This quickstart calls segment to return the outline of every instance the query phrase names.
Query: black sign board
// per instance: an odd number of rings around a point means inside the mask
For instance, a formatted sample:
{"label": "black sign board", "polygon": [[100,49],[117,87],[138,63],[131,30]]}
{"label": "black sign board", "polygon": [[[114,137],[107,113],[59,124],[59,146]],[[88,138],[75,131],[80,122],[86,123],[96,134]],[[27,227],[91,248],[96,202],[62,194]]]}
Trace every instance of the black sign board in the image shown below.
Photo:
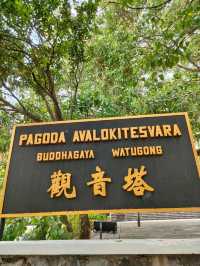
{"label": "black sign board", "polygon": [[200,173],[188,118],[187,113],[177,113],[134,117],[108,118],[102,119],[31,124],[27,125],[18,125],[14,128],[8,167],[4,184],[2,204],[0,217],[7,217],[55,215],[74,213],[89,213],[163,211],[192,211],[200,210]]}

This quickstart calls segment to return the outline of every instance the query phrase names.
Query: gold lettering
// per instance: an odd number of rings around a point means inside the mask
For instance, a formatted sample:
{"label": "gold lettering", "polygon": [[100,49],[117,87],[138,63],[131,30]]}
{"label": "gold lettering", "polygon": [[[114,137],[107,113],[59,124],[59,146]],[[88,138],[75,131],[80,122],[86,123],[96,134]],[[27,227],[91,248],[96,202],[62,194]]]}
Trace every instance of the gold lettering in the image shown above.
{"label": "gold lettering", "polygon": [[73,136],[73,142],[80,142],[79,135],[79,131],[75,130]]}
{"label": "gold lettering", "polygon": [[182,135],[180,130],[178,124],[174,124],[173,133],[174,136],[181,136]]}
{"label": "gold lettering", "polygon": [[169,125],[163,125],[163,128],[164,136],[172,136],[171,130],[171,126]]}
{"label": "gold lettering", "polygon": [[86,133],[85,141],[92,141],[92,138],[90,130],[87,130]]}
{"label": "gold lettering", "polygon": [[155,131],[155,126],[148,126],[148,130],[150,135],[150,137],[154,137]]}
{"label": "gold lettering", "polygon": [[38,162],[42,161],[42,153],[37,153],[37,160]]}
{"label": "gold lettering", "polygon": [[102,129],[101,132],[101,139],[104,140],[109,140],[109,138],[108,129]]}
{"label": "gold lettering", "polygon": [[118,139],[121,139],[122,138],[121,133],[121,128],[118,128]]}
{"label": "gold lettering", "polygon": [[85,137],[86,133],[85,130],[81,131],[83,130],[79,130],[80,141],[83,142],[85,141]]}
{"label": "gold lettering", "polygon": [[56,160],[60,160],[61,158],[61,152],[56,152],[55,158]]}
{"label": "gold lettering", "polygon": [[112,153],[113,157],[119,157],[136,156],[144,156],[157,155],[162,155],[163,153],[162,146],[136,146],[134,147],[126,147],[122,148],[112,149]]}
{"label": "gold lettering", "polygon": [[134,148],[131,148],[131,154],[132,156],[136,156],[137,155],[136,151],[136,147],[132,147]]}
{"label": "gold lettering", "polygon": [[117,149],[112,149],[112,153],[113,157],[119,157],[120,153],[119,155],[120,149],[119,148]]}
{"label": "gold lettering", "polygon": [[85,158],[88,159],[89,151],[87,149],[85,152]]}
{"label": "gold lettering", "polygon": [[126,153],[126,156],[129,156],[129,152],[130,148],[128,147],[124,148],[124,149]]}
{"label": "gold lettering", "polygon": [[20,135],[19,145],[22,146],[24,141],[28,140],[27,139],[27,134],[22,134],[24,135]]}
{"label": "gold lettering", "polygon": [[58,143],[66,143],[65,136],[64,132],[60,132],[60,137],[59,135]]}
{"label": "gold lettering", "polygon": [[36,145],[37,145],[41,144],[42,140],[41,137],[42,139],[42,133],[37,133],[39,134],[35,134],[34,143]]}
{"label": "gold lettering", "polygon": [[74,151],[74,157],[75,161],[77,159],[79,159],[79,151]]}
{"label": "gold lettering", "polygon": [[144,156],[145,155],[149,155],[149,147],[148,146],[144,146],[143,149]]}
{"label": "gold lettering", "polygon": [[156,137],[162,137],[163,135],[161,128],[158,124],[156,127]]}
{"label": "gold lettering", "polygon": [[54,159],[55,161],[55,153],[54,152],[50,152],[49,155],[49,160],[53,161]]}
{"label": "gold lettering", "polygon": [[124,138],[127,139],[128,138],[128,134],[129,128],[121,128],[122,132],[123,130]]}
{"label": "gold lettering", "polygon": [[130,128],[131,132],[130,130],[131,136],[131,138],[136,139],[134,138],[139,138],[138,134],[137,136],[138,127],[132,127]]}
{"label": "gold lettering", "polygon": [[44,133],[43,136],[42,140],[42,144],[49,144],[50,140],[50,133]]}
{"label": "gold lettering", "polygon": [[62,160],[68,159],[67,152],[68,151],[63,151],[61,156]]}
{"label": "gold lettering", "polygon": [[51,135],[51,142],[50,140],[51,144],[54,144],[58,142],[58,133],[56,132],[52,132]]}
{"label": "gold lettering", "polygon": [[84,159],[85,157],[84,151],[82,149],[80,152],[80,156],[79,157],[80,159]]}
{"label": "gold lettering", "polygon": [[48,153],[43,153],[43,161],[48,161]]}
{"label": "gold lettering", "polygon": [[53,174],[51,176],[51,185],[47,191],[48,192],[50,192],[50,197],[52,198],[56,197],[57,198],[61,196],[63,194],[67,199],[71,199],[76,198],[76,190],[75,186],[71,185],[71,177],[72,177],[71,173],[62,173],[61,170],[58,170],[58,172],[53,172]]}
{"label": "gold lettering", "polygon": [[28,135],[28,141],[27,139],[26,145],[33,145],[34,144],[33,141],[33,135],[31,134]]}
{"label": "gold lettering", "polygon": [[92,180],[93,181],[87,182],[87,186],[93,186],[93,195],[96,196],[101,196],[106,197],[107,195],[106,186],[106,182],[111,182],[111,178],[106,176],[107,177],[104,177],[105,171],[103,170],[98,166],[96,166],[96,172],[91,174]]}
{"label": "gold lettering", "polygon": [[143,151],[142,147],[137,147],[137,153],[139,156],[143,155]]}
{"label": "gold lettering", "polygon": [[147,138],[148,136],[146,126],[141,126],[143,127],[139,127],[139,130],[140,138]]}
{"label": "gold lettering", "polygon": [[162,155],[163,154],[162,147],[160,146],[156,146],[156,150],[157,154]]}
{"label": "gold lettering", "polygon": [[79,150],[73,151],[69,150],[71,151],[55,152],[37,153],[36,158],[37,161],[46,161],[63,160],[70,160],[87,159],[94,159],[95,157],[94,151],[92,150],[83,150],[77,151]]}
{"label": "gold lettering", "polygon": [[97,135],[96,130],[93,130],[93,141],[99,141],[100,139],[100,137],[97,137]]}
{"label": "gold lettering", "polygon": [[125,152],[123,148],[121,148],[120,151],[120,155],[121,157],[125,157],[126,156]]}
{"label": "gold lettering", "polygon": [[89,157],[88,156],[89,159],[93,158],[94,159],[95,158],[94,153],[94,151],[92,150],[90,150]]}
{"label": "gold lettering", "polygon": [[73,156],[72,151],[69,151],[68,154],[68,158],[66,159],[73,159]]}
{"label": "gold lettering", "polygon": [[156,154],[156,151],[155,146],[151,146],[149,147],[150,149],[149,148],[150,155],[152,155]]}
{"label": "gold lettering", "polygon": [[64,143],[66,142],[65,137],[65,136],[64,132],[59,132],[61,133],[55,132],[47,132],[43,133],[29,134],[20,135],[19,143],[20,147],[22,145],[32,145],[51,144]]}
{"label": "gold lettering", "polygon": [[125,183],[122,188],[127,191],[133,193],[133,195],[141,197],[144,195],[145,191],[146,190],[150,192],[154,192],[154,188],[147,184],[143,179],[144,176],[147,175],[147,172],[144,165],[143,165],[139,167],[141,168],[137,168],[131,169],[133,168],[128,168],[128,175],[126,176],[124,176],[124,181]]}
{"label": "gold lettering", "polygon": [[112,139],[116,140],[117,138],[115,134],[116,128],[111,128],[113,129],[109,129],[110,136],[110,140],[114,140]]}

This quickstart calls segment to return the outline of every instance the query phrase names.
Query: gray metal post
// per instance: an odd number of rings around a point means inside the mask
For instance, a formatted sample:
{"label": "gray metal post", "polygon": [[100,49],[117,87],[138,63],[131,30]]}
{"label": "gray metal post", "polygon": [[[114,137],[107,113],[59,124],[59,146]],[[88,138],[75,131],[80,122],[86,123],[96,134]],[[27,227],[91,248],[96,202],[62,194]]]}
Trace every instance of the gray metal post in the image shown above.
{"label": "gray metal post", "polygon": [[141,222],[140,213],[138,213],[137,219],[137,223],[138,227],[141,227]]}
{"label": "gray metal post", "polygon": [[102,222],[100,222],[100,239],[102,239]]}

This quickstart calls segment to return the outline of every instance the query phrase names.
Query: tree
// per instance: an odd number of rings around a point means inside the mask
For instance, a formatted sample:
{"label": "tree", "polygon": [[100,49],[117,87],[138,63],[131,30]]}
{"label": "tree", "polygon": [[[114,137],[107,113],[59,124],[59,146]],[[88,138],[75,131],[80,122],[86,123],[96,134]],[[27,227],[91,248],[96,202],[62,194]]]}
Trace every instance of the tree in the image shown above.
{"label": "tree", "polygon": [[[79,85],[82,75],[83,66],[86,60],[85,55],[85,44],[95,28],[95,24],[94,19],[97,11],[98,1],[87,0],[81,3],[74,1],[46,0],[42,1],[34,0],[30,1],[22,0],[17,1],[1,1],[0,6],[0,37],[1,41],[0,46],[0,58],[2,63],[0,69],[0,109],[9,116],[18,115],[18,121],[36,121],[61,120],[73,117]],[[62,220],[71,231],[67,218]],[[88,217],[82,217],[87,220],[87,225],[89,225]],[[67,79],[63,76],[67,74]]]}
{"label": "tree", "polygon": [[[51,120],[61,120],[73,115],[73,110],[80,80],[84,61],[85,61],[84,50],[85,43],[95,26],[94,19],[98,4],[94,1],[86,1],[81,4],[74,3],[73,5],[66,1],[49,1],[1,1],[1,17],[0,32],[1,42],[0,51],[1,59],[3,63],[0,68],[1,78],[1,93],[0,97],[1,107],[4,111],[11,113],[18,113],[27,119],[34,121]],[[68,74],[68,82],[64,84],[63,72],[64,61]],[[70,102],[70,110],[65,114],[62,110],[62,105]],[[62,97],[67,92],[68,96]],[[40,111],[42,107],[43,112]]]}
{"label": "tree", "polygon": [[[91,60],[87,67],[88,72],[84,77],[86,76],[85,87],[95,88],[94,92],[103,102],[105,108],[100,109],[108,109],[105,105],[108,100],[111,113],[116,115],[167,112],[188,111],[196,134],[198,134],[199,120],[199,85],[199,68],[200,64],[199,43],[200,38],[199,29],[199,16],[200,12],[199,1],[184,1],[180,0],[162,1],[142,1],[138,0],[122,1],[107,1],[101,16],[98,16],[99,30],[91,43],[89,51]],[[91,77],[88,81],[87,76]],[[92,91],[90,88],[90,95]]]}

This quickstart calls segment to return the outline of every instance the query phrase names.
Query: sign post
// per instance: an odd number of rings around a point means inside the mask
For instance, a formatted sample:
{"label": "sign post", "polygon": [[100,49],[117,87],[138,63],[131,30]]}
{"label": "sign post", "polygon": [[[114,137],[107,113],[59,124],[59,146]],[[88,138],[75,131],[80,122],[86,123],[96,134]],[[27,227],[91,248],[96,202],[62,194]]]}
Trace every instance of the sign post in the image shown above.
{"label": "sign post", "polygon": [[15,217],[59,215],[93,213],[112,213],[178,211],[200,211],[200,171],[188,118],[187,113],[177,113],[173,114],[150,115],[134,117],[127,117],[55,122],[21,125],[14,127],[8,166],[4,185],[0,211],[0,218]]}
{"label": "sign post", "polygon": [[0,221],[0,242],[2,240],[3,236],[4,229],[5,225],[5,218],[1,218]]}

